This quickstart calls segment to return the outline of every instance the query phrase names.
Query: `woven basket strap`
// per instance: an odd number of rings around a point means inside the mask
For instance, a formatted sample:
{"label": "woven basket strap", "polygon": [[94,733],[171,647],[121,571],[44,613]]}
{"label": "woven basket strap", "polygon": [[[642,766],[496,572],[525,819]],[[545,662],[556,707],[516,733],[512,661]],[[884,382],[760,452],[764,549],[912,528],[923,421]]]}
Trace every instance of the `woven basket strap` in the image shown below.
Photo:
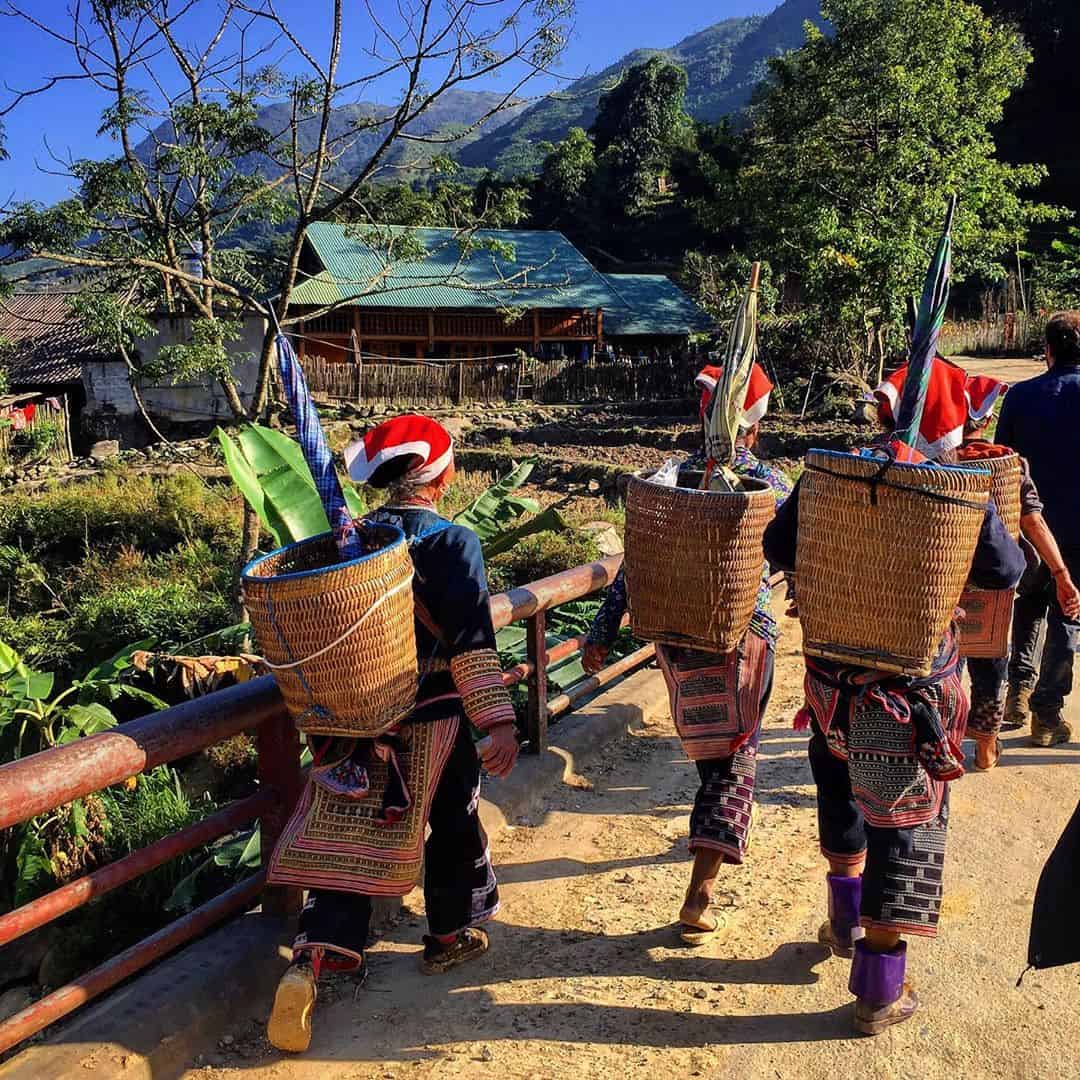
{"label": "woven basket strap", "polygon": [[334,649],[350,636],[387,600],[405,588],[412,587],[412,573],[381,596],[366,611],[334,640],[320,649],[306,657],[286,664],[275,664],[263,658],[263,664],[272,671],[288,670],[298,668],[315,660]]}
{"label": "woven basket strap", "polygon": [[871,502],[876,505],[876,490],[880,485],[901,491],[918,494],[939,502],[985,512],[985,504],[948,495],[923,487],[892,483],[883,477],[885,472],[893,463],[886,462],[884,468],[872,476],[857,476],[836,472],[820,466],[809,464],[805,466],[806,471],[816,472],[838,479],[870,485],[871,489]]}
{"label": "woven basket strap", "polygon": [[442,633],[440,628],[424,604],[416,594],[414,589],[414,616],[429,632],[436,641],[440,644],[446,644],[444,635]]}

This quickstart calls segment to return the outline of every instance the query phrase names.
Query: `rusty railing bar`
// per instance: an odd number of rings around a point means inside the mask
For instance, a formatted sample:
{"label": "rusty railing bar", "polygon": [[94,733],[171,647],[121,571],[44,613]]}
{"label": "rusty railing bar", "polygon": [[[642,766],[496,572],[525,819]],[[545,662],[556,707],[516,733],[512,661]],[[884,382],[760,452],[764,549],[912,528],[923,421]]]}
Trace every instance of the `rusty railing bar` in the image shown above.
{"label": "rusty railing bar", "polygon": [[528,696],[527,703],[526,730],[529,753],[536,754],[543,753],[547,747],[547,724],[548,720],[547,689],[546,610],[540,609],[527,619],[526,645],[528,662],[532,668],[527,681]]}
{"label": "rusty railing bar", "polygon": [[[588,632],[559,643],[547,652],[547,667],[581,651],[587,642]],[[533,665],[528,661],[524,661],[504,671],[503,680],[505,686],[510,687],[518,684],[526,679],[533,670]],[[629,625],[629,614],[621,619],[620,627],[625,627]]]}
{"label": "rusty railing bar", "polygon": [[186,756],[245,731],[253,730],[268,720],[285,714],[284,704],[271,676],[264,676],[123,724],[103,733],[82,738],[0,766],[0,829],[8,828],[161,765]]}
{"label": "rusty railing bar", "polygon": [[578,682],[567,691],[547,701],[547,711],[549,716],[556,716],[570,709],[575,703],[597,691],[621,676],[630,672],[650,661],[655,653],[655,645],[648,644],[607,666],[596,674]]}
{"label": "rusty railing bar", "polygon": [[622,555],[605,558],[591,564],[577,567],[492,597],[490,603],[494,627],[499,629],[560,604],[589,595],[612,583],[622,562]]}
{"label": "rusty railing bar", "polygon": [[38,928],[184,853],[227,834],[244,823],[257,819],[274,804],[278,794],[267,788],[234,803],[200,821],[117,860],[87,875],[69,883],[14,910],[0,916],[0,947]]}
{"label": "rusty railing bar", "polygon": [[75,980],[33,1003],[0,1024],[0,1054],[8,1050],[188,941],[211,928],[225,917],[247,907],[262,891],[265,881],[265,870],[242,881],[217,897],[127,949]]}
{"label": "rusty railing bar", "polygon": [[[256,732],[257,766],[260,786],[274,793],[277,798],[261,818],[260,841],[261,866],[268,867],[279,839],[301,795],[304,781],[300,765],[301,750],[299,732],[291,716],[283,711],[259,726]],[[275,916],[299,915],[303,900],[302,890],[294,886],[267,887],[262,901],[264,911]]]}

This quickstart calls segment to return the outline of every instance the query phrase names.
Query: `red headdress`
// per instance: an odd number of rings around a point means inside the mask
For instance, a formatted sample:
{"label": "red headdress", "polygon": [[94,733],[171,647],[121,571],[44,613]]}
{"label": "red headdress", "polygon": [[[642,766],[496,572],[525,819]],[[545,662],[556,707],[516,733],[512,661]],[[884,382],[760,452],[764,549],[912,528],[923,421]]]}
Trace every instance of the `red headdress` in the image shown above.
{"label": "red headdress", "polygon": [[998,400],[1009,388],[1007,384],[990,376],[988,375],[966,376],[965,387],[965,395],[968,406],[968,420],[974,423],[980,423],[988,418]]}
{"label": "red headdress", "polygon": [[[761,365],[755,362],[751,370],[740,425],[748,429],[761,420],[767,412],[771,392],[773,385]],[[696,377],[695,384],[701,391],[699,412],[701,419],[705,419],[717,386],[723,375],[723,366],[711,365],[705,367]]]}
{"label": "red headdress", "polygon": [[[932,460],[961,444],[968,415],[968,399],[965,385],[967,378],[964,370],[940,357],[935,357],[933,363],[916,449],[927,458]],[[882,382],[874,392],[878,405],[878,415],[884,425],[891,427],[895,426],[895,414],[901,399],[908,368],[904,365]]]}
{"label": "red headdress", "polygon": [[[435,420],[419,414],[406,414],[380,423],[365,434],[363,438],[347,447],[344,456],[350,477],[357,482],[369,482],[381,470],[393,479],[401,477],[413,483],[421,484],[436,480],[453,461],[453,441],[448,431]],[[397,469],[384,469],[393,462],[397,462]]]}

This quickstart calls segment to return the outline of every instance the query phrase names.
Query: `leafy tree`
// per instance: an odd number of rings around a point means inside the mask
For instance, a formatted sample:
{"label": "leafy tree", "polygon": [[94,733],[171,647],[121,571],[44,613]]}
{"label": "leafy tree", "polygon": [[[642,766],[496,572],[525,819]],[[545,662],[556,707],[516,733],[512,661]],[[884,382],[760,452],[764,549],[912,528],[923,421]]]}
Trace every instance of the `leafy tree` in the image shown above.
{"label": "leafy tree", "polygon": [[692,141],[677,149],[671,161],[670,172],[676,194],[688,220],[676,224],[674,229],[684,241],[683,250],[690,244],[726,251],[734,247],[745,248],[746,241],[738,179],[744,159],[744,141],[727,120],[715,125],[695,123]]}
{"label": "leafy tree", "polygon": [[[243,401],[232,375],[229,342],[243,316],[265,318],[272,314],[288,326],[288,298],[300,278],[305,229],[346,212],[362,222],[366,217],[362,196],[387,165],[391,149],[410,144],[443,144],[446,136],[418,133],[417,122],[448,94],[502,78],[505,90],[496,95],[485,118],[509,107],[528,80],[547,69],[563,49],[574,0],[462,0],[446,7],[439,0],[422,0],[376,15],[371,8],[358,33],[369,61],[359,74],[343,71],[345,0],[332,0],[319,46],[301,38],[270,0],[223,0],[209,27],[203,6],[177,0],[94,0],[74,7],[64,22],[49,26],[36,5],[12,0],[5,14],[23,19],[54,46],[63,42],[74,67],[9,97],[0,117],[40,94],[58,94],[80,80],[105,93],[109,104],[93,121],[118,147],[107,160],[67,163],[77,194],[54,208],[26,201],[0,209],[0,245],[11,253],[6,262],[30,256],[92,270],[101,299],[97,319],[111,315],[119,328],[129,309],[146,314],[163,309],[192,317],[192,343],[172,349],[167,360],[190,375],[198,370],[218,379],[237,418],[259,416],[266,409],[274,351],[273,319],[268,319],[251,404]],[[233,241],[239,227],[267,222],[279,236],[268,257],[258,258]],[[343,125],[338,107],[366,95],[393,94],[394,104],[347,110]],[[342,177],[334,167],[358,146],[370,146],[351,173]],[[416,256],[407,245],[384,243],[387,262]],[[246,549],[257,540],[257,519],[247,515]],[[465,215],[457,222],[466,243],[476,221]],[[377,292],[382,275],[354,284]]]}
{"label": "leafy tree", "polygon": [[563,229],[573,234],[582,232],[587,227],[590,203],[593,196],[593,182],[596,172],[596,158],[594,144],[582,127],[572,127],[564,139],[554,146],[547,144],[549,151],[544,161],[533,198],[532,217],[535,222],[545,228]]}
{"label": "leafy tree", "polygon": [[1030,56],[1016,32],[991,20],[968,0],[889,0],[825,0],[821,12],[833,27],[829,35],[809,25],[806,45],[771,64],[771,78],[752,108],[749,159],[740,176],[748,212],[753,217],[754,253],[800,280],[804,295],[826,322],[849,328],[852,340],[862,332],[864,311],[878,306],[901,327],[906,296],[916,290],[941,229],[947,194],[957,192],[961,202],[955,228],[956,276],[1002,277],[1000,259],[1015,252],[1032,222],[1054,217],[1054,210],[1025,200],[1023,193],[1045,175],[1040,165],[1009,165],[998,160],[992,131],[1011,92],[1022,83]]}
{"label": "leafy tree", "polygon": [[674,151],[691,139],[692,127],[685,110],[686,70],[658,55],[643,64],[631,68],[614,88],[600,98],[597,116],[590,130],[594,141],[598,169],[596,187],[617,221],[619,216],[633,217],[647,212],[656,194],[658,179],[667,173]]}
{"label": "leafy tree", "polygon": [[1038,261],[1036,278],[1036,297],[1040,306],[1048,308],[1080,307],[1080,228],[1073,227],[1068,229],[1064,236],[1053,241],[1049,252]]}

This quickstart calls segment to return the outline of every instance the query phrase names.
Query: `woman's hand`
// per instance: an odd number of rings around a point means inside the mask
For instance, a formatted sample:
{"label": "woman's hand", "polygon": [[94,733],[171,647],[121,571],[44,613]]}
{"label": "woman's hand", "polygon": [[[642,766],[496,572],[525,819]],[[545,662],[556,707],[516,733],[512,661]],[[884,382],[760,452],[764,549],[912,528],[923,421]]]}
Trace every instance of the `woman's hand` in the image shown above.
{"label": "woman's hand", "polygon": [[582,664],[585,672],[590,675],[594,675],[601,670],[605,663],[610,650],[608,646],[595,643],[587,643],[584,648],[582,658]]}
{"label": "woman's hand", "polygon": [[1057,599],[1060,607],[1067,618],[1074,619],[1080,617],[1080,591],[1073,582],[1066,568],[1054,576],[1054,581]]}
{"label": "woman's hand", "polygon": [[504,778],[511,772],[517,759],[519,748],[513,724],[502,724],[488,731],[488,736],[481,748],[481,761],[484,768],[489,774],[497,778]]}

